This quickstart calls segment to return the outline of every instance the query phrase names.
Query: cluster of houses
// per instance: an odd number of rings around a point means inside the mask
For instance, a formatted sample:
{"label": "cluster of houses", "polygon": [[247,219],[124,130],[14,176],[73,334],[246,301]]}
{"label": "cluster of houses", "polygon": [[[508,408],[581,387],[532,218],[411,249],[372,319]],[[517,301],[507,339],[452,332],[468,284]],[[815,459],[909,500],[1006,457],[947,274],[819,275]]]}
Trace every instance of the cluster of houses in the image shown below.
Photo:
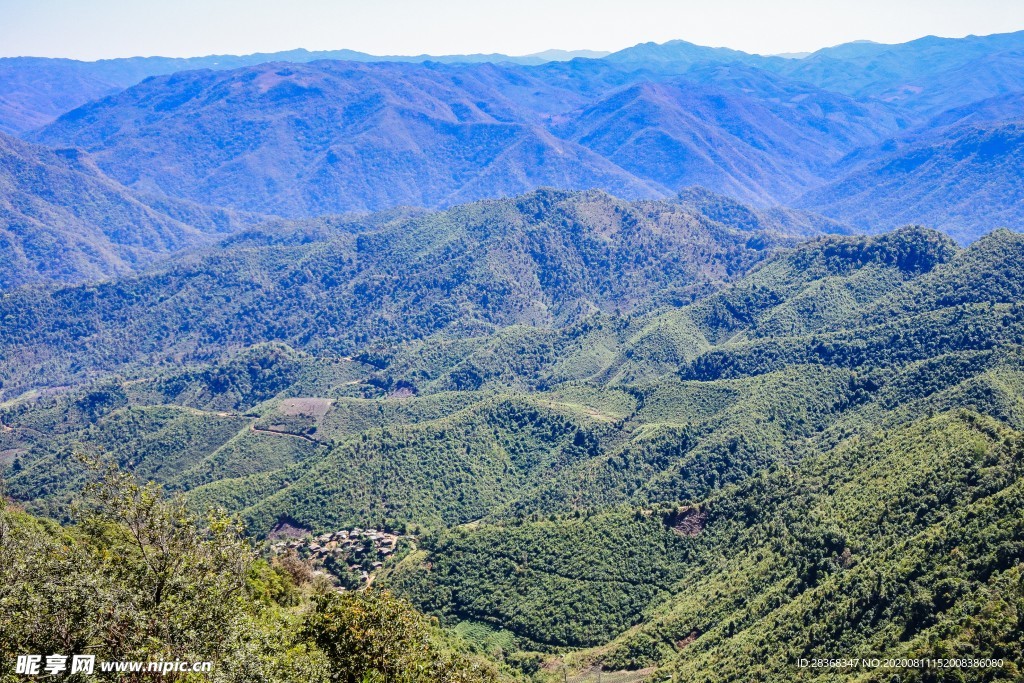
{"label": "cluster of houses", "polygon": [[301,557],[308,560],[316,567],[324,567],[336,574],[339,569],[347,569],[351,573],[359,576],[364,584],[371,584],[373,575],[396,550],[400,536],[380,530],[355,528],[326,533],[314,537],[308,536],[301,539],[278,540],[271,543],[271,553],[276,554],[284,554],[293,549]]}

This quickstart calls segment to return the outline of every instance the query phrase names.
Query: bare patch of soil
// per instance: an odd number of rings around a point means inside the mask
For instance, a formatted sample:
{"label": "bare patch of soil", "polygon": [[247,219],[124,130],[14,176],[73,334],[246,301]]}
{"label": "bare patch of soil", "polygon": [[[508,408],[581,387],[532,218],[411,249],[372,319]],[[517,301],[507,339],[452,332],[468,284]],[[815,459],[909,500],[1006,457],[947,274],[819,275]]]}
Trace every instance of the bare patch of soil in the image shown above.
{"label": "bare patch of soil", "polygon": [[679,509],[672,513],[666,521],[666,525],[670,527],[674,532],[684,537],[695,537],[705,528],[709,515],[709,511],[706,507],[698,506],[687,506]]}
{"label": "bare patch of soil", "polygon": [[330,409],[333,404],[333,399],[325,398],[305,397],[307,398],[293,398],[283,399],[278,409],[279,413],[285,416],[308,416],[318,420],[323,418]]}

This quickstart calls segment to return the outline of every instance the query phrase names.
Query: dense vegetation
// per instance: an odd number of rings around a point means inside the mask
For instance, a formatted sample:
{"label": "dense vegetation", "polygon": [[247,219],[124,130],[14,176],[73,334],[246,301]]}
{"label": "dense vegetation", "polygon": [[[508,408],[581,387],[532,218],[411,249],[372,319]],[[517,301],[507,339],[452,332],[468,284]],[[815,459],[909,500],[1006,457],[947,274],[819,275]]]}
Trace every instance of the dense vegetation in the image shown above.
{"label": "dense vegetation", "polygon": [[[81,515],[93,475],[80,456],[103,459],[184,497],[190,510],[227,509],[253,538],[373,527],[407,535],[400,550],[375,575],[373,585],[393,592],[334,595],[299,586],[269,608],[240,607],[256,640],[239,637],[245,648],[265,648],[267,667],[378,666],[384,676],[417,670],[439,677],[467,668],[540,681],[597,666],[655,679],[786,681],[818,673],[795,663],[816,656],[997,657],[1002,668],[957,672],[966,681],[1019,677],[1022,528],[1020,500],[1024,388],[1023,238],[1000,229],[964,249],[939,232],[913,226],[877,236],[818,235],[799,242],[774,231],[815,232],[823,227],[800,215],[754,210],[693,190],[672,203],[622,202],[598,193],[544,192],[432,214],[410,212],[274,226],[234,236],[212,251],[104,285],[16,291],[0,300],[8,325],[0,334],[6,401],[0,405],[0,454],[8,494],[25,510],[7,516],[57,543],[95,544]],[[865,669],[842,674],[884,681],[891,672]],[[900,674],[928,681],[934,672],[914,670]],[[30,520],[29,514],[58,519],[65,527]],[[229,668],[233,644],[219,656]]]}
{"label": "dense vegetation", "polygon": [[[695,507],[642,509],[631,515],[581,515],[457,530],[427,543],[428,553],[408,557],[388,581],[439,614],[503,625],[527,639],[539,635],[546,644],[603,643],[609,626],[620,632],[640,622],[598,655],[609,669],[642,667],[662,660],[688,680],[737,680],[757,670],[768,680],[790,680],[797,659],[847,651],[862,656],[999,656],[1011,662],[996,678],[1016,679],[1022,632],[1019,625],[1020,558],[1024,543],[1024,523],[1018,513],[1022,454],[1020,433],[972,412],[938,414],[883,435],[854,440],[793,466],[772,468],[736,487],[726,488]],[[1011,618],[977,611],[982,604],[1003,602]]]}
{"label": "dense vegetation", "polygon": [[[73,655],[95,656],[94,676],[99,680],[146,681],[154,674],[103,672],[101,662],[120,661],[214,662],[211,673],[162,673],[171,680],[336,682],[465,683],[501,680],[498,667],[475,655],[404,601],[385,592],[337,593],[325,578],[300,561],[261,561],[230,518],[211,512],[207,520],[188,512],[180,499],[166,499],[155,485],[139,486],[129,476],[111,468],[96,484],[76,525],[62,528],[0,503],[0,681],[21,681],[13,666],[17,655],[28,653],[61,653],[69,670]],[[73,681],[85,674],[64,675]]]}
{"label": "dense vegetation", "polygon": [[[1024,678],[1024,236],[999,227],[1022,228],[1024,33],[883,45],[858,41],[792,60],[672,42],[568,61],[568,54],[377,59],[348,52],[97,61],[0,59],[0,681],[14,681],[17,654],[95,654],[99,660],[213,660],[210,674],[170,673],[170,680],[373,683],[614,681],[618,683],[828,680],[984,682]],[[870,659],[952,660],[955,665],[868,666]],[[856,660],[846,668],[801,666],[819,658]],[[98,680],[151,680],[152,675],[98,672]]]}
{"label": "dense vegetation", "polygon": [[450,336],[484,335],[500,326],[565,324],[597,311],[645,310],[664,303],[685,303],[746,271],[789,239],[767,231],[736,231],[671,203],[625,203],[603,194],[540,191],[514,199],[473,204],[430,215],[387,214],[366,219],[339,220],[317,230],[300,228],[294,238],[262,239],[261,233],[231,237],[221,248],[180,258],[146,274],[112,282],[51,290],[23,289],[0,296],[0,392],[9,397],[33,386],[33,376],[50,383],[98,371],[207,361],[231,349],[276,340],[321,355],[371,353],[377,345],[424,337],[444,329]]}
{"label": "dense vegetation", "polygon": [[658,597],[662,597],[680,580],[688,555],[687,544],[658,518],[619,512],[531,522],[523,520],[509,527],[460,528],[423,540],[424,552],[410,555],[387,582],[415,599],[423,608],[445,616],[471,620],[514,632],[526,643],[570,645],[601,645],[639,619],[648,605]]}

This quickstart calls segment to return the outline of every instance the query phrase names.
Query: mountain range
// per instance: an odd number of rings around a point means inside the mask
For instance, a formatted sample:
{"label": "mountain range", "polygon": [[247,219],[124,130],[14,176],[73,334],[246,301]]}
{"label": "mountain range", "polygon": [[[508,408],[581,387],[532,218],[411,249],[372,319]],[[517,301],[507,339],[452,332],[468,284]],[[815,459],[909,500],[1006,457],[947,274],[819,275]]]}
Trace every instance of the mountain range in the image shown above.
{"label": "mountain range", "polygon": [[473,63],[491,62],[534,65],[577,58],[600,58],[608,53],[584,50],[576,51],[550,50],[532,55],[516,56],[489,54],[434,56],[378,56],[351,50],[311,51],[300,49],[282,52],[245,55],[218,55],[190,58],[144,57],[108,59],[93,62],[65,59],[30,57],[0,57],[0,132],[18,135],[46,124],[61,114],[88,102],[124,89],[151,77],[191,70],[214,69],[231,69],[271,62],[288,62],[301,63],[319,60],[334,60],[364,62],[401,61],[406,62]]}
{"label": "mountain range", "polygon": [[862,229],[886,229],[913,222],[943,226],[946,231],[965,241],[976,239],[995,226],[1020,227],[1020,207],[1024,194],[1021,183],[1013,181],[1024,167],[1024,120],[1018,115],[1014,121],[991,123],[967,123],[944,130],[922,141],[909,141],[906,146],[888,153],[882,153],[841,180],[805,194],[795,205],[816,210]]}
{"label": "mountain range", "polygon": [[[33,137],[41,143],[86,149],[106,172],[127,185],[203,203],[295,217],[350,210],[378,210],[398,205],[444,206],[481,197],[514,194],[543,185],[577,190],[597,186],[625,198],[671,196],[673,187],[704,185],[751,199],[787,196],[814,183],[815,174],[866,142],[877,142],[895,125],[894,118],[839,96],[781,83],[768,74],[756,73],[741,83],[771,94],[771,100],[684,80],[638,84],[576,111],[563,111],[586,96],[533,74],[527,85],[517,71],[502,66],[464,67],[320,62],[306,65],[271,65],[226,72],[191,72],[153,80],[66,115]],[[824,126],[821,112],[843,110],[841,121]],[[528,88],[534,92],[525,104],[517,94]]]}
{"label": "mountain range", "polygon": [[[154,76],[66,112],[73,104],[40,105],[40,116],[61,115],[40,129],[22,131],[25,138],[55,148],[77,148],[88,154],[105,175],[140,193],[249,212],[294,218],[407,206],[441,208],[481,198],[509,196],[546,186],[570,190],[600,188],[627,199],[672,197],[683,187],[700,186],[759,206],[794,205],[873,231],[909,222],[932,225],[967,243],[991,225],[1022,226],[1015,190],[1020,167],[1014,151],[1013,121],[1020,119],[1022,33],[954,39],[927,38],[896,46],[860,43],[826,49],[801,59],[767,57],[685,43],[645,44],[603,57],[529,64],[501,61],[339,61],[314,52],[190,62],[153,62],[171,68],[211,67]],[[982,124],[1009,146],[999,165],[971,156],[962,164],[957,140],[985,135]],[[101,66],[136,80],[142,61]],[[935,159],[921,169],[905,156]]]}
{"label": "mountain range", "polygon": [[[892,44],[849,43],[795,59],[673,42],[609,54],[378,59],[347,52],[87,63],[23,58],[0,61],[0,121],[0,181],[0,605],[0,681],[13,680],[16,654],[42,651],[216,661],[223,681],[399,680],[462,683],[857,680],[874,682],[1020,680],[1024,669],[1024,246],[1022,33]],[[807,664],[838,657],[857,662],[842,669]]]}
{"label": "mountain range", "polygon": [[[350,355],[368,344],[399,343],[443,332],[474,335],[511,325],[564,325],[601,311],[634,311],[669,302],[685,302],[735,276],[793,237],[771,230],[789,223],[756,218],[733,228],[674,201],[627,203],[600,192],[572,194],[543,190],[514,199],[488,201],[424,215],[403,212],[321,222],[313,226],[270,226],[236,234],[214,245],[173,258],[140,275],[76,288],[14,290],[0,300],[0,308],[12,321],[0,333],[9,346],[0,363],[2,393],[11,397],[31,387],[21,382],[39,371],[51,378],[67,373],[68,380],[98,371],[210,359],[231,348],[265,342],[285,342],[297,348]],[[24,325],[12,322],[31,311]]]}

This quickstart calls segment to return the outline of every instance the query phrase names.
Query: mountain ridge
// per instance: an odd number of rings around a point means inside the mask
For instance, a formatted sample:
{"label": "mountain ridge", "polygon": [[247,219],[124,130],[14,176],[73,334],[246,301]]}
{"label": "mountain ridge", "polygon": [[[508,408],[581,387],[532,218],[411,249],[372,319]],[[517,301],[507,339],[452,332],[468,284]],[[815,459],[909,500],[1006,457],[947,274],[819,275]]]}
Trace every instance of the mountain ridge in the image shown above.
{"label": "mountain ridge", "polygon": [[1024,408],[1024,235],[999,229],[963,248],[938,231],[912,226],[877,235],[817,234],[832,223],[811,214],[747,206],[692,188],[673,200],[625,202],[600,192],[541,191],[434,212],[414,210],[265,224],[133,275],[98,284],[20,289],[0,295],[0,461],[7,493],[32,513],[67,520],[91,476],[76,454],[105,459],[184,497],[193,509],[224,508],[242,519],[256,539],[285,528],[304,537],[370,527],[405,537],[408,544],[380,565],[321,562],[326,581],[394,590],[449,629],[468,634],[516,680],[548,683],[546,671],[610,670],[633,676],[699,676],[723,683],[759,666],[770,683],[791,681],[796,659],[833,646],[858,656],[1002,656],[1012,678],[1023,636],[1014,606],[1019,599]]}
{"label": "mountain ridge", "polygon": [[[584,60],[538,72],[498,65],[466,66],[315,62],[303,65],[272,64],[225,72],[190,72],[154,79],[66,114],[31,138],[52,145],[81,147],[94,155],[103,170],[127,185],[203,203],[294,217],[354,210],[378,210],[405,203],[432,208],[493,196],[512,195],[547,185],[569,190],[599,188],[627,198],[669,197],[683,186],[699,184],[763,203],[777,203],[817,184],[830,165],[859,146],[883,140],[902,124],[889,110],[787,81],[762,71],[733,69],[725,79],[715,70],[649,84],[601,63]],[[591,102],[594,79],[609,78],[610,96]],[[581,80],[564,80],[582,68]]]}
{"label": "mountain ridge", "polygon": [[[763,206],[794,203],[871,231],[919,221],[949,230],[964,242],[995,224],[1020,225],[1013,205],[1014,151],[991,178],[981,178],[980,168],[963,166],[974,179],[960,186],[939,172],[920,178],[910,170],[898,181],[855,179],[854,173],[873,173],[867,166],[928,141],[940,157],[947,127],[966,123],[1001,125],[1021,117],[1023,32],[961,39],[930,38],[897,45],[854,44],[800,59],[768,58],[674,41],[664,45],[647,44],[599,59],[581,58],[539,65],[331,61],[269,63],[217,71],[187,71],[153,78],[73,110],[28,137],[55,147],[79,147],[89,152],[107,175],[143,194],[294,218],[349,211],[372,211],[405,205],[439,208],[487,197],[511,196],[547,185],[572,190],[599,188],[629,199],[671,197],[684,187],[699,185]],[[898,191],[901,182],[927,198],[904,205]],[[880,206],[895,207],[898,214],[881,222]],[[879,186],[872,194],[856,189],[873,183]]]}
{"label": "mountain ridge", "polygon": [[127,189],[102,173],[90,158],[74,150],[52,150],[0,134],[0,187],[4,188],[0,202],[0,245],[6,256],[0,269],[0,291],[27,284],[97,280],[126,274],[151,264],[169,253],[211,242],[221,235],[251,224],[252,218],[219,209],[211,209],[176,200],[150,200]]}
{"label": "mountain ridge", "polygon": [[502,62],[522,64],[536,64],[578,58],[599,58],[607,53],[583,50],[577,51],[550,50],[533,55],[515,56],[492,54],[433,56],[378,56],[346,49],[319,51],[298,49],[281,52],[240,55],[213,55],[186,58],[148,57],[115,58],[89,62],[62,58],[18,57],[0,58],[0,83],[4,84],[0,98],[0,132],[20,135],[49,123],[60,115],[89,102],[132,86],[150,77],[197,69],[228,69],[276,61],[302,63],[324,59],[365,62],[384,61],[458,63]]}
{"label": "mountain ridge", "polygon": [[887,229],[902,223],[914,222],[938,226],[964,243],[974,240],[994,225],[1019,229],[1024,226],[1019,179],[1024,168],[1023,118],[1009,121],[964,123],[894,145],[894,149],[881,152],[833,183],[811,191],[796,201],[795,205],[816,211],[865,230]]}

